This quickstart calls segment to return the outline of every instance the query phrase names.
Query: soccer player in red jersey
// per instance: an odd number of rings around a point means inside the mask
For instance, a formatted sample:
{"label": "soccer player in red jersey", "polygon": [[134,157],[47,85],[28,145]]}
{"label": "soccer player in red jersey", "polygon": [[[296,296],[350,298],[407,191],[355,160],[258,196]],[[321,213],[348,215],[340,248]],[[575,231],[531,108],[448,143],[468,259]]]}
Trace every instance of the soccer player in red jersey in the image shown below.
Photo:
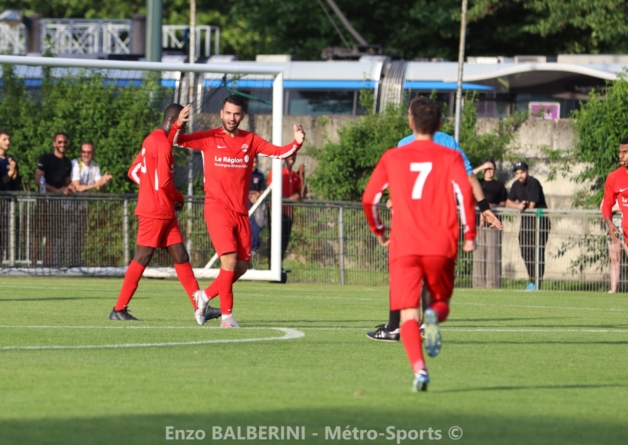
{"label": "soccer player in red jersey", "polygon": [[[625,242],[628,231],[628,138],[624,138],[620,143],[618,152],[620,166],[606,177],[604,198],[602,204],[602,214],[609,230],[609,235],[613,243],[620,243]],[[612,209],[616,201],[619,205],[622,216],[622,231],[613,223],[612,216]],[[620,239],[623,231],[623,241]]]}
{"label": "soccer player in red jersey", "polygon": [[[431,142],[440,122],[441,110],[436,103],[414,99],[409,106],[409,123],[415,136],[413,143],[386,152],[379,161],[366,187],[362,201],[367,220],[381,245],[389,247],[389,271],[391,310],[401,310],[401,338],[415,375],[414,386],[416,390],[426,390],[429,378],[421,347],[420,318],[421,287],[423,280],[432,296],[430,308],[424,312],[425,345],[429,355],[435,357],[440,350],[442,342],[438,324],[446,320],[449,313],[449,301],[453,292],[455,265],[458,247],[459,225],[456,198],[460,207],[460,217],[464,230],[464,252],[475,250],[475,201],[470,183],[460,154]],[[390,240],[385,235],[386,227],[380,222],[378,206],[386,187],[394,204]]]}
{"label": "soccer player in red jersey", "polygon": [[174,261],[174,267],[178,277],[193,305],[197,322],[202,325],[206,318],[207,299],[196,281],[183,240],[175,213],[182,208],[184,197],[174,186],[174,158],[171,144],[168,139],[169,132],[183,107],[177,104],[171,104],[165,109],[163,120],[159,128],[146,137],[142,144],[142,148],[128,171],[128,176],[139,185],[138,201],[135,212],[139,221],[135,255],[128,268],[117,302],[110,315],[110,320],[138,320],[128,313],[128,305],[134,294],[144,271],[148,265],[156,248],[166,248]]}
{"label": "soccer player in red jersey", "polygon": [[219,296],[222,315],[221,327],[227,328],[240,327],[233,314],[233,283],[249,269],[251,245],[250,221],[248,215],[248,196],[254,158],[259,155],[285,159],[299,150],[305,140],[305,134],[300,124],[294,126],[294,141],[282,147],[273,145],[255,134],[237,129],[245,116],[243,99],[235,94],[226,98],[220,114],[223,127],[185,135],[180,133],[181,126],[188,120],[190,105],[184,108],[170,131],[170,140],[176,145],[201,151],[203,156],[205,201],[204,214],[210,238],[221,262],[220,274],[205,291],[206,297],[213,298]]}

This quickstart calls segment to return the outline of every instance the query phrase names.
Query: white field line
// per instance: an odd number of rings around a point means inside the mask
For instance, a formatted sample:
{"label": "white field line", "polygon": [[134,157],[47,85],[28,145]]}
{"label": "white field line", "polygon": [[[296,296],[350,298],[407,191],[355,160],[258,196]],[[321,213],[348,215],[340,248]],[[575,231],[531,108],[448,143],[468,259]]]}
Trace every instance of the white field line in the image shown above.
{"label": "white field line", "polygon": [[[446,332],[476,332],[480,333],[503,332],[544,332],[567,333],[575,332],[588,333],[628,333],[628,329],[596,329],[532,328],[502,328],[498,327],[490,328],[473,328],[449,326],[445,326],[440,329]],[[0,329],[180,329],[207,330],[222,329],[219,327],[178,326],[58,326],[44,325],[40,326],[36,325],[0,325]],[[291,328],[263,327],[244,327],[239,330],[278,330],[283,332],[287,335],[292,335],[293,331],[302,334],[297,337],[275,337],[259,339],[222,340],[208,341],[210,343],[233,342],[288,339],[304,337],[304,334],[300,331],[368,331],[374,327],[339,327],[299,327],[299,330]],[[203,341],[193,344],[204,344],[207,342]]]}
{"label": "white field line", "polygon": [[[211,340],[183,342],[147,343],[116,344],[100,345],[56,346],[57,345],[43,346],[8,346],[0,347],[0,350],[65,350],[88,349],[108,349],[129,348],[152,347],[165,347],[180,346],[199,345],[225,343],[239,343],[264,341],[287,340],[301,338],[306,335],[299,330],[287,328],[265,328],[283,332],[285,336],[279,337],[251,338],[247,339],[233,339]],[[52,327],[55,328],[73,328],[71,327]]]}

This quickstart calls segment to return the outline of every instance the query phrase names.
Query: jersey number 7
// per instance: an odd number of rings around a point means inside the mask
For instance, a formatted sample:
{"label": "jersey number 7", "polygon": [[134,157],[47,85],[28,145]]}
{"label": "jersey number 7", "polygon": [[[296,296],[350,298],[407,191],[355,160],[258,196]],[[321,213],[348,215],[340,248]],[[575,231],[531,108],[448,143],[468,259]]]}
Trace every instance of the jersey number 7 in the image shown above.
{"label": "jersey number 7", "polygon": [[410,170],[413,172],[419,172],[412,191],[412,199],[418,200],[422,198],[422,194],[425,183],[432,169],[433,164],[430,162],[423,162],[419,163],[410,163]]}

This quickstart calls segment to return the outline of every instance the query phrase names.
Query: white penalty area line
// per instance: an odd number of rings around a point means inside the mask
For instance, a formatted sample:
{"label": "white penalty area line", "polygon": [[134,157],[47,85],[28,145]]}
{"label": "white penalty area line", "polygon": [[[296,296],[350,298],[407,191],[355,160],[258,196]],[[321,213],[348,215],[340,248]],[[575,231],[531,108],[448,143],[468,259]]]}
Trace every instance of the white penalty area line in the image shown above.
{"label": "white penalty area line", "polygon": [[[112,349],[127,348],[160,347],[185,346],[227,343],[239,343],[265,341],[288,340],[301,338],[305,336],[303,332],[295,329],[270,327],[268,328],[252,328],[255,329],[263,329],[280,331],[285,334],[281,337],[270,337],[239,339],[229,339],[209,340],[182,342],[142,343],[118,344],[96,345],[61,346],[62,345],[40,346],[8,346],[0,347],[0,350],[67,350],[90,349]],[[2,328],[53,328],[69,329],[77,327],[67,326],[51,326],[47,327],[35,326],[25,327],[27,326],[21,326],[7,327]],[[79,327],[80,328],[109,328],[107,327]],[[163,327],[143,327],[146,328],[165,328]],[[124,327],[128,329],[131,327]]]}
{"label": "white penalty area line", "polygon": [[551,306],[529,305],[517,305],[505,304],[485,303],[481,303],[459,302],[452,299],[452,306],[458,305],[475,306],[507,307],[516,308],[543,309],[573,310],[601,311],[628,312],[628,309],[610,308],[597,308],[583,307]]}

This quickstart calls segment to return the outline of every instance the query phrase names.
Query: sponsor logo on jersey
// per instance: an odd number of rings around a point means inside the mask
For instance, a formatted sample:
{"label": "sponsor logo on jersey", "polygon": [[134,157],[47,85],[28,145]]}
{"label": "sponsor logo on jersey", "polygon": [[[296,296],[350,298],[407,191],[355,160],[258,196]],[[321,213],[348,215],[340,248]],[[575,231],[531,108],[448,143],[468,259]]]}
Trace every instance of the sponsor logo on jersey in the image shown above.
{"label": "sponsor logo on jersey", "polygon": [[238,158],[227,157],[229,156],[219,157],[215,156],[215,162],[221,162],[225,163],[236,164],[246,162],[242,159]]}
{"label": "sponsor logo on jersey", "polygon": [[249,145],[247,144],[243,144],[241,148],[242,148],[242,151],[247,152],[247,151],[249,147]]}
{"label": "sponsor logo on jersey", "polygon": [[249,157],[248,155],[245,155],[244,160],[247,164],[248,163],[250,158]]}

